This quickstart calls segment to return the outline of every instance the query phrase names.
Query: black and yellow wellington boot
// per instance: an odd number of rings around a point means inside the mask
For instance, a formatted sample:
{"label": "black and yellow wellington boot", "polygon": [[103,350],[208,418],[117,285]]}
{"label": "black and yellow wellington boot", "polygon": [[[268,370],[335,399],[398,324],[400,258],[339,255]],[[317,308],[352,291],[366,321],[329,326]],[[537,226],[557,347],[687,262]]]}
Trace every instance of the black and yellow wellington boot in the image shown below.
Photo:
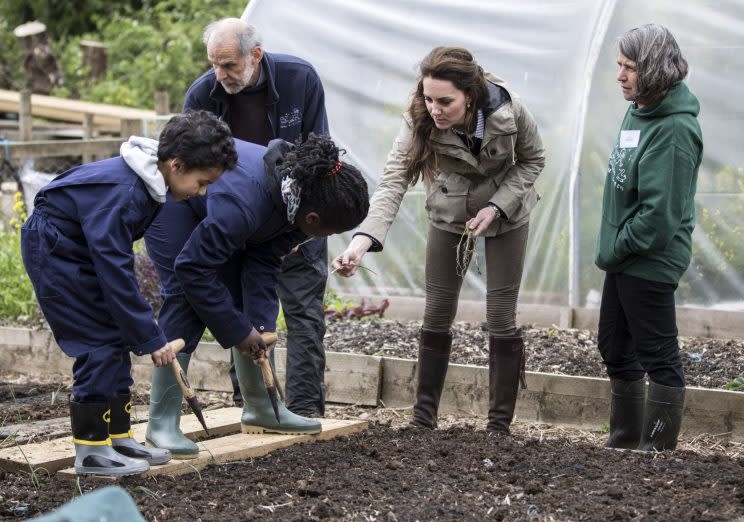
{"label": "black and yellow wellington boot", "polygon": [[[183,399],[183,395],[170,366],[153,368],[150,398],[148,424],[145,438],[148,446],[169,450],[173,459],[192,459],[198,457],[199,449],[195,443],[184,435],[180,428],[181,411]],[[186,374],[192,354],[178,353],[176,358]]]}
{"label": "black and yellow wellington boot", "polygon": [[234,362],[241,392],[244,400],[243,411],[241,418],[241,428],[244,433],[312,434],[320,433],[322,429],[321,423],[317,420],[297,415],[288,410],[283,402],[279,399],[279,422],[277,420],[262,377],[261,369],[255,364],[250,356],[232,348]]}
{"label": "black and yellow wellington boot", "polygon": [[70,400],[70,408],[72,432],[76,455],[74,467],[78,474],[91,475],[125,476],[142,473],[149,470],[150,465],[147,461],[128,457],[114,450],[109,435],[110,409],[108,403],[82,403]]}
{"label": "black and yellow wellington boot", "polygon": [[118,396],[110,402],[111,412],[109,430],[109,436],[111,439],[113,448],[118,452],[132,458],[143,459],[152,465],[158,465],[163,464],[171,460],[171,454],[169,450],[157,448],[148,448],[136,441],[133,437],[133,433],[131,429],[131,395],[127,394]]}

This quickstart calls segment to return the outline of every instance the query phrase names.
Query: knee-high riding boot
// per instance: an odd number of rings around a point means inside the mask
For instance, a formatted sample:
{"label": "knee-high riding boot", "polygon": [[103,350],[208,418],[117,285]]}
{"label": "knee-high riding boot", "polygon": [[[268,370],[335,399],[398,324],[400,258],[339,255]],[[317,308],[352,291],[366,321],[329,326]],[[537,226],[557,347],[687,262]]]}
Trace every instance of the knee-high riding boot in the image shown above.
{"label": "knee-high riding boot", "polygon": [[[170,366],[165,367],[157,367],[153,369],[148,422],[146,434],[146,442],[157,448],[168,449],[174,459],[188,459],[195,458],[199,451],[198,446],[184,435],[180,428],[181,411],[183,395]],[[187,373],[191,354],[178,353],[176,357],[184,372]]]}
{"label": "knee-high riding boot", "polygon": [[611,379],[611,392],[610,435],[604,446],[610,448],[636,449],[640,442],[643,423],[643,417],[645,398],[645,380],[628,381],[617,379]]}
{"label": "knee-high riding boot", "polygon": [[409,422],[411,426],[430,428],[435,428],[437,424],[438,409],[448,367],[452,343],[452,333],[429,332],[421,330],[419,343],[418,366],[418,376],[416,392],[416,400],[413,410],[413,419]]}
{"label": "knee-high riding boot", "polygon": [[275,416],[274,411],[267,393],[260,369],[249,355],[244,354],[235,348],[231,349],[241,392],[244,400],[243,411],[241,418],[241,428],[244,433],[259,433],[302,434],[316,434],[321,432],[322,426],[319,421],[297,415],[288,410],[283,402],[279,399],[279,422]]}
{"label": "knee-high riding boot", "polygon": [[515,335],[507,337],[489,336],[489,408],[487,430],[495,432],[508,433],[514,414],[520,379],[522,383],[522,387],[526,388],[524,377],[524,343],[521,331],[518,330]]}

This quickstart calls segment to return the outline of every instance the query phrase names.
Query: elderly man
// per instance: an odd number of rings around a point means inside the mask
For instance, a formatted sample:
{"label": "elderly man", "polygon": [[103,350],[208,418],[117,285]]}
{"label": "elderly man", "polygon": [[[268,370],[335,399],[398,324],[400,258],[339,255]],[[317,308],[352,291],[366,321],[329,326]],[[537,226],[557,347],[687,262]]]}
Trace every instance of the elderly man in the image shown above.
{"label": "elderly man", "polygon": [[[202,109],[213,113],[228,124],[236,138],[265,146],[273,139],[279,138],[291,143],[306,139],[310,133],[329,134],[324,102],[324,91],[318,75],[309,63],[297,57],[263,52],[259,35],[254,27],[237,18],[228,18],[209,24],[204,31],[203,40],[212,69],[202,75],[188,89],[183,109]],[[294,413],[304,416],[322,416],[324,412],[324,384],[325,353],[322,342],[325,332],[323,300],[328,273],[326,238],[319,238],[302,245],[284,260],[277,288],[288,330],[287,351],[287,407]],[[166,372],[156,372],[153,376],[149,425],[147,439],[156,446],[169,448],[177,459],[180,453],[191,454],[197,449],[178,430],[181,400],[177,386],[171,386],[172,377]],[[167,291],[160,317],[161,321],[181,322],[184,315],[191,313],[182,293],[171,295]],[[158,266],[158,259],[169,259],[158,240],[147,241],[148,250],[162,276],[168,277],[173,267]],[[235,401],[239,405],[245,400],[247,407],[256,402],[248,390],[240,390],[233,365],[230,371]],[[186,353],[198,339],[189,339],[190,331],[180,334],[187,339]],[[273,418],[273,412],[267,410],[266,415]]]}

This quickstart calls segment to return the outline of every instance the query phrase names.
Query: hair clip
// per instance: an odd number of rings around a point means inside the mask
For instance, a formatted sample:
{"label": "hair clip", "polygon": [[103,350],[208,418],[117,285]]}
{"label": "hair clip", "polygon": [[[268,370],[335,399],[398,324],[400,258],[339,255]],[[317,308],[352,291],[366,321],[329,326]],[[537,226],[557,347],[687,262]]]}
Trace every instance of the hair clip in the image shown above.
{"label": "hair clip", "polygon": [[323,175],[323,177],[328,177],[336,175],[340,170],[342,166],[342,163],[340,159],[339,159],[334,167]]}

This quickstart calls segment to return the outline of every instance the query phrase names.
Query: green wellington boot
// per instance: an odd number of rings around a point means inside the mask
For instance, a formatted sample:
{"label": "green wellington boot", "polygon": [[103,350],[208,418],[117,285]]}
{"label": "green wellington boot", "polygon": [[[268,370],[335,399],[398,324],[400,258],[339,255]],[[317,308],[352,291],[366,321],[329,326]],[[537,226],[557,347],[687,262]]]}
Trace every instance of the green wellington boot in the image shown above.
{"label": "green wellington boot", "polygon": [[[150,396],[149,417],[146,435],[146,442],[154,447],[169,450],[173,459],[187,459],[196,458],[199,451],[198,446],[184,435],[179,426],[183,396],[170,366],[153,368],[152,383]],[[191,354],[178,353],[176,357],[184,372],[187,372]]]}
{"label": "green wellington boot", "polygon": [[232,348],[234,362],[242,395],[244,400],[243,412],[241,418],[241,428],[243,433],[266,433],[293,434],[316,434],[321,432],[322,426],[319,421],[297,415],[289,411],[280,399],[279,404],[279,423],[276,418],[264,384],[260,368],[255,364],[250,356]]}
{"label": "green wellington boot", "polygon": [[74,470],[80,475],[96,475],[125,476],[142,473],[149,470],[149,463],[145,460],[128,457],[114,450],[109,435],[109,427],[110,411],[108,403],[82,403],[73,400],[69,402],[70,408],[71,424],[75,453]]}
{"label": "green wellington boot", "polygon": [[109,437],[111,438],[113,449],[122,454],[132,458],[136,458],[145,460],[152,465],[158,465],[166,463],[172,459],[170,450],[158,448],[148,448],[141,444],[133,438],[133,433],[131,429],[131,394],[119,395],[114,399],[110,401],[111,413],[109,429]]}

